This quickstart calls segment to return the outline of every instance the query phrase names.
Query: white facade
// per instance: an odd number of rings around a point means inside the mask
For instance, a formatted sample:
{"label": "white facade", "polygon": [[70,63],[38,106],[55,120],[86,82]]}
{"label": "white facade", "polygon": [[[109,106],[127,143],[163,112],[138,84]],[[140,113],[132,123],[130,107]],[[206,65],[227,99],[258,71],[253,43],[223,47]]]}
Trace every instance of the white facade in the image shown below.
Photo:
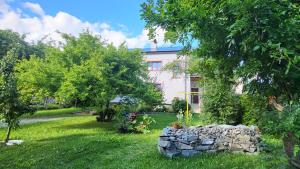
{"label": "white facade", "polygon": [[199,95],[190,96],[190,92],[200,91],[194,79],[199,77],[190,77],[190,74],[185,75],[185,73],[178,74],[177,72],[163,70],[163,67],[167,64],[176,60],[180,60],[183,64],[182,67],[184,67],[185,60],[187,56],[178,56],[177,54],[178,50],[173,51],[169,50],[167,51],[150,51],[144,52],[144,58],[148,65],[149,74],[152,82],[159,88],[160,88],[164,96],[165,104],[171,104],[172,100],[176,97],[182,99],[186,99],[185,94],[187,93],[188,100],[191,105],[194,112],[200,112],[200,107],[201,101]]}

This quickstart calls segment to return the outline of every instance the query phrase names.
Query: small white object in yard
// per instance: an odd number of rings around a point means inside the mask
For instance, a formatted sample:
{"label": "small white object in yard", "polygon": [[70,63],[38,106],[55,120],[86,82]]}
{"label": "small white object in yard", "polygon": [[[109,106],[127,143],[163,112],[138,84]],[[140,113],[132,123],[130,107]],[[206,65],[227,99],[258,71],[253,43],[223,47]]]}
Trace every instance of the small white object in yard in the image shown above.
{"label": "small white object in yard", "polygon": [[6,144],[7,146],[18,145],[22,144],[24,141],[22,140],[9,140]]}

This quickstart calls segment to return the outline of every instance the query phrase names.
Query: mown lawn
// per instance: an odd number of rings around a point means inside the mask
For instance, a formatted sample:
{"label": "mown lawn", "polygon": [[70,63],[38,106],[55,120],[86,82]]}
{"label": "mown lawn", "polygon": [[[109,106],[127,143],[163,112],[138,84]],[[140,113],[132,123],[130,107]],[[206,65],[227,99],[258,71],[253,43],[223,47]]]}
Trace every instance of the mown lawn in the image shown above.
{"label": "mown lawn", "polygon": [[[190,158],[177,157],[173,159],[167,159],[159,154],[156,147],[157,139],[161,129],[176,119],[175,114],[158,114],[152,115],[157,121],[151,133],[146,135],[140,134],[120,134],[116,132],[116,122],[106,122],[100,123],[96,122],[95,117],[87,115],[83,116],[70,115],[67,110],[60,111],[54,110],[53,113],[60,116],[67,115],[68,117],[61,120],[37,123],[22,126],[22,128],[12,133],[12,139],[23,139],[25,143],[19,146],[8,147],[0,146],[0,168],[7,169],[38,168],[36,169],[59,168],[76,168],[81,169],[85,168],[122,169],[145,169],[149,168],[166,169],[188,169],[192,168],[215,169],[248,169],[291,168],[287,165],[287,161],[283,153],[282,144],[280,140],[267,136],[263,136],[266,143],[270,145],[272,151],[268,153],[264,152],[259,155],[233,154],[227,152],[215,154],[206,154],[200,155]],[[4,138],[5,129],[0,128],[0,137]],[[194,123],[201,123],[200,118],[195,117]],[[47,111],[43,116],[51,116],[51,111]],[[41,117],[43,113],[39,113],[35,116]]]}

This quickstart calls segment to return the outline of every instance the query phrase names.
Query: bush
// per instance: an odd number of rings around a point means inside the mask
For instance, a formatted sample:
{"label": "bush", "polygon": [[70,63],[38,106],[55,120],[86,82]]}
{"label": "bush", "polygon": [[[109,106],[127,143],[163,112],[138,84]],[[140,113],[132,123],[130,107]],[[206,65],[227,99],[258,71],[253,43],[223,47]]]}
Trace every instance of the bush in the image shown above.
{"label": "bush", "polygon": [[102,111],[99,112],[99,116],[97,118],[96,116],[97,121],[102,121],[100,122],[107,121],[112,121],[119,110],[119,109],[118,105],[114,105],[114,106],[107,108]]}
{"label": "bush", "polygon": [[125,113],[123,114],[123,118],[121,118],[121,122],[119,127],[118,130],[121,133],[128,133],[132,132],[137,133],[141,133],[145,134],[150,132],[150,128],[149,128],[152,123],[155,123],[155,120],[147,114],[142,116],[142,118],[138,118],[137,113],[133,112],[135,113]]}
{"label": "bush", "polygon": [[242,121],[243,110],[241,105],[239,95],[238,95],[234,93],[229,85],[214,83],[215,84],[210,84],[208,88],[205,89],[203,100],[203,112],[211,116],[211,121],[214,121],[219,123],[230,124],[240,124]]}
{"label": "bush", "polygon": [[287,136],[288,133],[292,133],[296,136],[299,141],[300,139],[300,103],[295,103],[297,104],[293,104],[287,105],[285,106],[283,111],[279,112],[275,110],[271,111],[266,111],[264,112],[262,120],[264,124],[262,127],[263,131],[272,134],[283,136]]}
{"label": "bush", "polygon": [[[186,101],[182,99],[180,99],[176,97],[176,99],[175,97],[172,101],[172,108],[173,112],[178,113],[181,111],[186,111],[187,107]],[[191,110],[191,106],[192,105],[188,104],[189,110]]]}
{"label": "bush", "polygon": [[153,111],[156,112],[168,112],[168,108],[167,110],[166,106],[162,105],[157,105],[159,106],[154,107]]}
{"label": "bush", "polygon": [[48,103],[50,104],[45,105],[47,106],[43,105],[34,105],[33,107],[37,110],[48,110],[59,109],[63,107],[58,104],[54,104],[50,103],[52,104]]}
{"label": "bush", "polygon": [[126,112],[122,113],[122,116],[119,118],[120,124],[119,128],[118,126],[118,131],[121,133],[127,133],[135,130],[134,129],[134,128],[136,124],[137,113],[133,112],[135,113],[124,113]]}
{"label": "bush", "polygon": [[150,132],[150,128],[149,128],[152,123],[156,123],[156,122],[153,118],[146,114],[147,115],[143,115],[142,119],[135,128],[136,132],[137,132],[145,134]]}
{"label": "bush", "polygon": [[240,100],[243,111],[243,114],[242,123],[246,125],[257,125],[261,124],[262,112],[266,111],[267,105],[267,99],[262,96],[255,94],[251,95],[247,94],[243,94],[240,96]]}
{"label": "bush", "polygon": [[153,110],[151,106],[144,103],[140,103],[137,108],[137,112],[142,113],[146,113],[154,111]]}

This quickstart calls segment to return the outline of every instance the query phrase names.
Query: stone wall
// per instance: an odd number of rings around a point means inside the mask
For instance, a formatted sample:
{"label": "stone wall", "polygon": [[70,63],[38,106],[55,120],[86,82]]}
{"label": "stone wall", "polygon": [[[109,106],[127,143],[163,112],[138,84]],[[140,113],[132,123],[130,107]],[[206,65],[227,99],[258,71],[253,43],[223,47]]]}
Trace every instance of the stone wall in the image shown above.
{"label": "stone wall", "polygon": [[260,151],[260,133],[257,127],[253,126],[248,127],[243,125],[234,126],[228,125],[210,125],[208,126],[202,126],[185,128],[181,129],[177,129],[170,127],[164,128],[162,133],[159,137],[158,142],[158,148],[159,152],[168,157],[178,156],[176,155],[190,156],[201,153],[206,152],[215,152],[227,150],[235,152],[241,152],[256,153]]}

